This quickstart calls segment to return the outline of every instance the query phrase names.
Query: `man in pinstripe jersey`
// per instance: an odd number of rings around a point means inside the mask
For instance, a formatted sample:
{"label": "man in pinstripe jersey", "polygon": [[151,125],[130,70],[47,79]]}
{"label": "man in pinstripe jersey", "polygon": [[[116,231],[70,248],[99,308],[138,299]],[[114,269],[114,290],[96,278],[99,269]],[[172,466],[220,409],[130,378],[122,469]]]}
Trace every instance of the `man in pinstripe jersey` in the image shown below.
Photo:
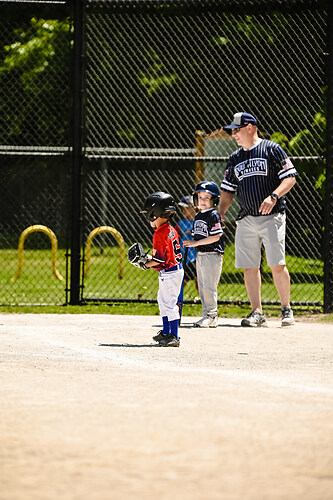
{"label": "man in pinstripe jersey", "polygon": [[221,184],[221,193],[219,209],[223,221],[236,192],[240,207],[236,223],[235,250],[235,268],[243,268],[244,274],[244,279],[252,310],[248,317],[242,320],[241,326],[266,326],[266,318],[262,311],[261,296],[261,277],[260,273],[261,245],[265,248],[267,263],[272,272],[274,283],[279,294],[282,311],[281,326],[293,325],[294,321],[293,313],[290,307],[290,277],[285,262],[285,253],[286,205],[285,196],[295,184],[297,172],[294,166],[280,145],[272,141],[259,138],[257,120],[251,113],[241,112],[235,114],[231,124],[223,128],[230,133],[240,147],[229,158],[224,178]]}

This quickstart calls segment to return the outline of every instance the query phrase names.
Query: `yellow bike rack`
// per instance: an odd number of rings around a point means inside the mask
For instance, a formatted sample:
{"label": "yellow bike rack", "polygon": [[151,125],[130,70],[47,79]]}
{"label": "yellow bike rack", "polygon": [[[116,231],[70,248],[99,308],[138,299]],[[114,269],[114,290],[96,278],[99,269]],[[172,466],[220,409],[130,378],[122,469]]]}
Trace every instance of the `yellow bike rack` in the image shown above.
{"label": "yellow bike rack", "polygon": [[19,279],[22,273],[24,252],[24,244],[26,237],[30,234],[34,232],[41,232],[45,234],[50,238],[52,247],[51,254],[51,261],[52,271],[55,276],[59,281],[64,279],[57,269],[57,256],[58,244],[57,239],[53,231],[47,227],[43,225],[32,225],[25,229],[21,234],[19,239],[18,250],[18,269],[16,275],[11,280]]}
{"label": "yellow bike rack", "polygon": [[119,247],[119,279],[122,279],[124,276],[124,253],[125,247],[124,240],[120,232],[114,228],[110,226],[100,226],[91,231],[87,239],[85,250],[85,260],[84,277],[86,277],[88,273],[90,264],[91,254],[91,247],[93,239],[99,234],[104,233],[108,233],[113,235],[116,239],[118,243]]}

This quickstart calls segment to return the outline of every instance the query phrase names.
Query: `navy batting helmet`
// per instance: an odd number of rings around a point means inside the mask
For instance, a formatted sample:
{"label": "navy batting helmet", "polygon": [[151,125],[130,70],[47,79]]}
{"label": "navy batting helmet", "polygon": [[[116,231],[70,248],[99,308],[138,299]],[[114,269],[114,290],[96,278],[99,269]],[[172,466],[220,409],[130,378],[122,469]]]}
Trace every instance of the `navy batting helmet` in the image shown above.
{"label": "navy batting helmet", "polygon": [[198,192],[207,192],[211,194],[212,195],[213,205],[214,207],[218,205],[220,197],[220,192],[218,186],[214,182],[210,181],[201,181],[196,185],[195,190],[193,196],[194,203],[197,207],[198,203]]}
{"label": "navy batting helmet", "polygon": [[156,192],[149,195],[145,200],[144,207],[141,211],[151,223],[159,217],[168,218],[176,212],[175,204],[173,198],[170,194],[163,192]]}

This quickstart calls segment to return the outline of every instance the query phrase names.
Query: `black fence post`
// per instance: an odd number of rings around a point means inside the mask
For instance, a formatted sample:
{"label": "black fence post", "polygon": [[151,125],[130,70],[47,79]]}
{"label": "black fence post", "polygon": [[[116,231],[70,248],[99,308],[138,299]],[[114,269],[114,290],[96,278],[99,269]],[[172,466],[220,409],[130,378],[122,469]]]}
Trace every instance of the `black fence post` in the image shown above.
{"label": "black fence post", "polygon": [[333,7],[331,1],[329,5],[328,22],[328,60],[327,71],[328,75],[327,108],[327,132],[326,172],[326,192],[325,215],[324,261],[324,312],[327,313],[333,312],[333,31]]}
{"label": "black fence post", "polygon": [[72,109],[73,113],[72,118],[72,175],[71,226],[71,259],[70,268],[71,272],[70,279],[70,305],[76,305],[80,304],[80,275],[81,253],[81,182],[82,160],[82,70],[83,22],[83,17],[82,0],[73,0],[74,35],[73,68],[72,95]]}

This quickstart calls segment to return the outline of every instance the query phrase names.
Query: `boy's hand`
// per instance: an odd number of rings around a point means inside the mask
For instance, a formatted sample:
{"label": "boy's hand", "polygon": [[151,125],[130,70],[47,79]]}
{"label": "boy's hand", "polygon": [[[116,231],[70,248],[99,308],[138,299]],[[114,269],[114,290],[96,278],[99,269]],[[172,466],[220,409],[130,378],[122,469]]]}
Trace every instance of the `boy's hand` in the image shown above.
{"label": "boy's hand", "polygon": [[185,247],[195,247],[197,246],[197,242],[194,240],[184,240],[183,245]]}

